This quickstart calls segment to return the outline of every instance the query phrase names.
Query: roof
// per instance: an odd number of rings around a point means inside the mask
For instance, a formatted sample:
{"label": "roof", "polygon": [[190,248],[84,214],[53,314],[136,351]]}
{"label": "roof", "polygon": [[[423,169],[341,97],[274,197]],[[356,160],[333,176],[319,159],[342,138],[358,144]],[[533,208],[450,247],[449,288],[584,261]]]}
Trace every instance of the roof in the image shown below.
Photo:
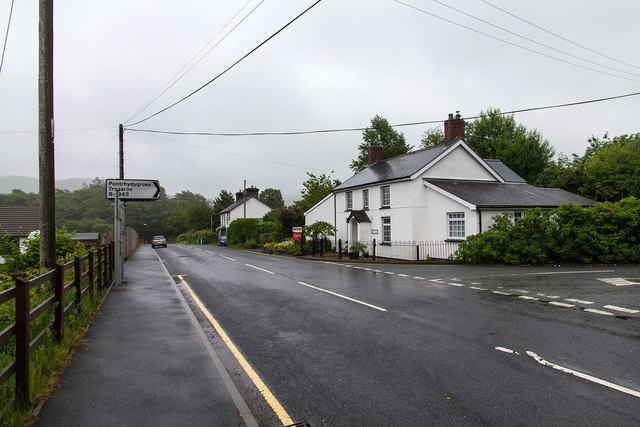
{"label": "roof", "polygon": [[[333,189],[337,191],[383,182],[405,179],[409,178],[427,166],[455,144],[463,141],[458,138],[456,138],[447,144],[443,144],[430,148],[416,151],[403,155],[380,161],[371,165],[362,171],[353,176],[340,185]],[[499,160],[484,160],[488,166],[506,182],[519,183],[526,183],[526,181],[507,166]]]}
{"label": "roof", "polygon": [[358,223],[370,223],[371,221],[367,214],[366,214],[365,210],[352,210],[350,214],[347,219],[347,223],[350,222],[351,218],[355,218]]}
{"label": "roof", "polygon": [[479,208],[531,208],[535,207],[554,208],[564,204],[572,203],[582,206],[589,206],[597,203],[592,200],[558,188],[540,188],[524,183],[500,183],[442,180],[431,180],[425,179],[425,181]]}
{"label": "roof", "polygon": [[0,236],[21,237],[27,237],[31,231],[39,230],[40,226],[39,215],[39,210],[38,206],[0,206]]}
{"label": "roof", "polygon": [[437,147],[416,151],[403,155],[383,160],[373,164],[345,181],[333,190],[336,191],[381,182],[396,180],[410,177],[419,171],[434,160],[450,147],[452,143],[435,146]]}
{"label": "roof", "polygon": [[[236,208],[244,204],[244,199],[240,199],[232,204],[221,211],[220,210],[221,215],[223,213],[228,213],[235,209]],[[252,199],[263,205],[269,209],[270,211],[270,208],[256,197],[251,197],[251,196],[247,198],[247,202]]]}

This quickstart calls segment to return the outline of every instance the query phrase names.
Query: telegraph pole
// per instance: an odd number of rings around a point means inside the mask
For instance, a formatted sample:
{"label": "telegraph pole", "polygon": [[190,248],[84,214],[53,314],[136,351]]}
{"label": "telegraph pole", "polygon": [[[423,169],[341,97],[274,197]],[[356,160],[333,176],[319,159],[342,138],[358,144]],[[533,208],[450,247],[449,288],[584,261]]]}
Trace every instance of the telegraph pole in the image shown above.
{"label": "telegraph pole", "polygon": [[38,132],[39,138],[39,208],[40,230],[40,260],[41,268],[53,268],[56,262],[55,247],[55,178],[53,92],[53,0],[39,0],[39,128]]}
{"label": "telegraph pole", "polygon": [[121,180],[124,179],[124,131],[123,124],[119,124],[119,177]]}

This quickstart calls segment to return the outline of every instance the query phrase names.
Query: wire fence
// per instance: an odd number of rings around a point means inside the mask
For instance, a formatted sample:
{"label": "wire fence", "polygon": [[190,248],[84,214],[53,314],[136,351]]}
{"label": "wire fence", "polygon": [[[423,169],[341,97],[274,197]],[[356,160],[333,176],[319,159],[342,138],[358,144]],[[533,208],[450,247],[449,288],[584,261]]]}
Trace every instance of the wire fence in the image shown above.
{"label": "wire fence", "polygon": [[361,241],[354,243],[346,242],[340,242],[341,249],[344,253],[355,252],[360,252],[361,255],[375,257],[406,260],[413,261],[446,260],[453,259],[458,249],[460,242],[456,241],[431,241],[427,242],[405,241],[397,241],[380,243],[375,240],[369,241]]}

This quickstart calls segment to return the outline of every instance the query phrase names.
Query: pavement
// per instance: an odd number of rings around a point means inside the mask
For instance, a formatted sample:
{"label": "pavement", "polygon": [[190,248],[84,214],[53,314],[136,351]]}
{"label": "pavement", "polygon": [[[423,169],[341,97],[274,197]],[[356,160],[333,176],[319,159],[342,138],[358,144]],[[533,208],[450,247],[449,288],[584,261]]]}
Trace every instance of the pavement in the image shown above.
{"label": "pavement", "polygon": [[154,250],[147,245],[137,249],[126,265],[123,284],[112,287],[79,349],[74,353],[70,365],[60,379],[58,385],[41,407],[36,408],[37,426],[111,426],[115,425],[158,426],[181,425],[254,426],[258,424],[230,378],[176,285]]}

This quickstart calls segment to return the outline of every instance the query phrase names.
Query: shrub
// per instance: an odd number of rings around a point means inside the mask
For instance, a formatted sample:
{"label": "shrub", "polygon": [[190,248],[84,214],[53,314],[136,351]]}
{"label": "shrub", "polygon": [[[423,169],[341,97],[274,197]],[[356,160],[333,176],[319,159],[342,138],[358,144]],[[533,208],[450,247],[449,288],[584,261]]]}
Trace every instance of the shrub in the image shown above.
{"label": "shrub", "polygon": [[242,244],[249,240],[255,240],[256,229],[256,225],[259,223],[259,219],[249,218],[243,218],[232,221],[228,228],[228,232],[227,237],[230,244]]}

